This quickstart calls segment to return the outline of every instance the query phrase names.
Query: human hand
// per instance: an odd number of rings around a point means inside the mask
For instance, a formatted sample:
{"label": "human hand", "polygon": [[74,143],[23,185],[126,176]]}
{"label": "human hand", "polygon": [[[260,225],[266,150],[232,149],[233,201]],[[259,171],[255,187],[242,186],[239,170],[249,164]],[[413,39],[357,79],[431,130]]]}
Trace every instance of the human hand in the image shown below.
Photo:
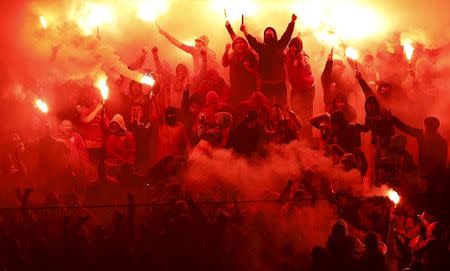
{"label": "human hand", "polygon": [[291,22],[295,23],[297,19],[297,16],[294,14],[292,14]]}

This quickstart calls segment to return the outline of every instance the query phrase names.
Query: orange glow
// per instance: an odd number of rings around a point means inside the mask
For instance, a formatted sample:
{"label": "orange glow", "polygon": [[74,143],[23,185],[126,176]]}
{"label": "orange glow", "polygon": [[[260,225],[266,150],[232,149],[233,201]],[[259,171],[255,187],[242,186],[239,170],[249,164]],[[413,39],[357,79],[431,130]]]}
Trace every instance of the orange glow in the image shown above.
{"label": "orange glow", "polygon": [[152,76],[148,75],[143,75],[140,81],[141,84],[147,85],[152,87],[152,85],[153,87],[155,83],[155,79]]}
{"label": "orange glow", "polygon": [[293,7],[294,12],[299,18],[299,22],[302,29],[312,32],[318,41],[329,46],[336,46],[341,42],[345,42],[361,40],[375,35],[381,33],[385,30],[386,26],[384,18],[375,9],[360,3],[360,1],[352,0],[343,1],[327,0],[305,0]]}
{"label": "orange glow", "polygon": [[46,102],[40,99],[36,99],[35,101],[35,105],[40,111],[44,113],[48,113],[48,106]]}
{"label": "orange glow", "polygon": [[90,35],[94,33],[94,29],[104,24],[111,23],[115,20],[115,15],[112,8],[109,6],[100,4],[92,3],[88,3],[81,9],[80,13],[75,15],[75,20],[85,35]]}
{"label": "orange glow", "polygon": [[48,25],[48,23],[45,17],[44,16],[40,16],[39,21],[40,19],[40,23],[43,29],[47,29]]}
{"label": "orange glow", "polygon": [[168,11],[169,4],[168,1],[149,0],[145,0],[140,2],[139,2],[136,7],[137,11],[137,15],[140,19],[144,21],[153,22],[160,16]]}
{"label": "orange glow", "polygon": [[409,61],[411,61],[413,53],[414,53],[414,48],[410,39],[405,39],[401,41],[406,56]]}
{"label": "orange glow", "polygon": [[219,13],[219,12],[225,15],[226,18],[231,22],[236,22],[241,20],[241,15],[247,16],[256,14],[259,9],[258,4],[253,0],[215,0],[212,4],[213,9]]}
{"label": "orange glow", "polygon": [[359,57],[359,53],[355,48],[351,47],[347,47],[345,51],[345,55],[346,57],[351,59],[353,60],[357,60]]}
{"label": "orange glow", "polygon": [[400,197],[398,193],[392,189],[391,189],[387,192],[386,196],[396,205],[400,202]]}
{"label": "orange glow", "polygon": [[99,89],[102,97],[105,102],[108,98],[109,94],[109,88],[107,84],[107,77],[105,74],[101,74],[103,75],[100,75],[95,83],[95,87]]}

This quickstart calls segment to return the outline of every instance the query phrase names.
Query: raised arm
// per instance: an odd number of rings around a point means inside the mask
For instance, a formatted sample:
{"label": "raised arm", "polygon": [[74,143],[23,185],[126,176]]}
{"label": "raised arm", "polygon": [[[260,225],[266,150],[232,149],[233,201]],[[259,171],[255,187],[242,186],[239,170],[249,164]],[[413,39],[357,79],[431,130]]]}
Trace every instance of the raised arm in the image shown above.
{"label": "raised arm", "polygon": [[331,78],[333,63],[333,53],[334,49],[332,48],[330,53],[328,56],[326,64],[321,76],[321,81],[324,93],[323,96],[324,103],[327,105],[331,103],[331,95],[330,91],[331,83]]}
{"label": "raised arm", "polygon": [[294,30],[296,19],[297,21],[297,16],[294,14],[292,14],[292,18],[290,23],[288,24],[287,28],[278,42],[279,45],[284,49],[289,43],[291,39]]}
{"label": "raised arm", "polygon": [[249,34],[247,30],[245,25],[241,25],[240,29],[244,34],[247,40],[250,45],[255,51],[259,53],[262,49],[263,47],[263,43],[258,42],[253,36]]}
{"label": "raised arm", "polygon": [[227,43],[226,46],[225,51],[222,58],[222,63],[223,67],[227,67],[231,64],[230,62],[229,55],[229,51],[231,48],[231,44]]}
{"label": "raised arm", "polygon": [[320,124],[324,122],[328,122],[330,119],[330,115],[329,113],[325,113],[323,114],[322,114],[312,117],[309,122],[312,126],[318,129],[320,129]]}
{"label": "raised arm", "polygon": [[370,96],[375,96],[375,94],[374,92],[367,83],[362,77],[360,72],[358,70],[356,73],[356,78],[358,81],[363,91],[366,98]]}
{"label": "raised arm", "polygon": [[100,102],[95,108],[93,111],[86,115],[82,115],[81,120],[82,123],[87,124],[91,123],[95,118],[98,113],[100,112],[103,107],[103,103]]}
{"label": "raised arm", "polygon": [[161,63],[158,52],[158,48],[157,47],[153,47],[152,50],[153,59],[156,67],[156,71],[161,74],[165,71],[164,70]]}
{"label": "raised arm", "polygon": [[140,56],[136,59],[134,63],[133,63],[128,67],[132,70],[138,70],[142,68],[145,62],[148,52],[149,51],[145,48],[143,48],[142,47]]}
{"label": "raised arm", "polygon": [[232,27],[229,21],[227,19],[225,26],[232,40],[234,40],[237,36]]}
{"label": "raised arm", "polygon": [[398,129],[411,136],[416,137],[423,135],[423,130],[421,129],[415,128],[401,121],[401,120],[394,116],[392,116],[391,119],[394,126],[398,128]]}
{"label": "raised arm", "polygon": [[182,43],[172,36],[167,32],[158,27],[159,31],[160,34],[164,36],[167,40],[175,46],[184,51],[187,53],[193,54],[191,53],[194,51],[194,47],[187,45]]}

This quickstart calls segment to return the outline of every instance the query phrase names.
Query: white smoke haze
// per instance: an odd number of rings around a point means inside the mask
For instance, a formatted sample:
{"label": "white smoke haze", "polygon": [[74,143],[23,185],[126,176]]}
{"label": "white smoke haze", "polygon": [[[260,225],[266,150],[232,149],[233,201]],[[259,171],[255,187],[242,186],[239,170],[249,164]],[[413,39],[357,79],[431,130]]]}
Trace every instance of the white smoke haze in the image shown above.
{"label": "white smoke haze", "polygon": [[[231,190],[236,189],[240,199],[249,200],[262,199],[276,199],[278,194],[283,190],[289,179],[302,184],[302,177],[308,172],[312,172],[321,177],[332,185],[334,192],[345,192],[355,197],[378,196],[385,196],[389,189],[385,187],[377,188],[370,188],[363,184],[359,171],[353,170],[346,172],[338,165],[333,165],[332,161],[324,156],[321,152],[312,149],[302,142],[295,141],[287,145],[274,145],[269,148],[267,156],[262,159],[248,159],[235,155],[231,150],[217,150],[212,152],[211,156],[201,155],[193,155],[190,160],[187,176],[188,180],[187,188],[194,194],[213,195],[211,199],[220,200],[228,200],[232,199],[226,192],[227,188]],[[325,201],[328,196],[324,193],[320,198]]]}

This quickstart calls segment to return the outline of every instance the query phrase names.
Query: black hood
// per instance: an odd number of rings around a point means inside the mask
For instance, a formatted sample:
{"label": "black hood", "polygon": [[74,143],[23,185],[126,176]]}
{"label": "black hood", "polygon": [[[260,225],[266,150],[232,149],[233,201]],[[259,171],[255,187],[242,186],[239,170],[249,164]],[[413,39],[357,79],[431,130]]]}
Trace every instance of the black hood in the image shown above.
{"label": "black hood", "polygon": [[379,113],[380,111],[380,105],[376,97],[374,96],[370,96],[366,98],[365,105],[365,110],[367,115],[367,104],[371,103],[376,105],[376,113]]}
{"label": "black hood", "polygon": [[264,31],[264,43],[267,44],[268,44],[268,42],[270,41],[266,40],[265,34],[268,30],[272,30],[275,34],[275,37],[274,42],[276,42],[278,40],[277,35],[277,34],[276,30],[272,27],[267,27]]}

